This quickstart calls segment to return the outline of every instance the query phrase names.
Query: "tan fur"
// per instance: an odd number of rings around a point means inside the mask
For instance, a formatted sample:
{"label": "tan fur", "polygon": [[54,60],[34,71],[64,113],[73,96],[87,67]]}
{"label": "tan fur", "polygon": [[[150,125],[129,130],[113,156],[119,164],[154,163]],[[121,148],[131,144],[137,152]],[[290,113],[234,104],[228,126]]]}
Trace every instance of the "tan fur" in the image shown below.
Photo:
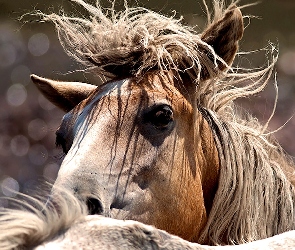
{"label": "tan fur", "polygon": [[[48,15],[41,14],[44,19],[55,23],[61,42],[68,53],[87,67],[114,78],[127,76],[143,78],[148,70],[169,70],[190,90],[187,96],[196,112],[195,119],[198,120],[198,109],[211,127],[220,160],[220,177],[217,191],[205,226],[198,241],[207,244],[241,243],[269,237],[294,228],[294,189],[282,169],[288,169],[292,174],[294,163],[285,156],[277,142],[269,135],[266,127],[261,125],[253,118],[239,113],[234,102],[237,98],[250,96],[261,92],[270,80],[277,57],[274,55],[268,67],[260,71],[254,70],[235,69],[231,66],[237,47],[237,43],[242,34],[242,18],[239,10],[232,3],[228,8],[224,8],[224,1],[215,2],[215,14],[202,35],[198,34],[190,28],[184,26],[178,21],[141,8],[131,8],[117,14],[111,11],[111,16],[105,15],[99,5],[95,8],[81,0],[74,0],[90,12],[91,19],[73,18],[54,14]],[[193,134],[197,137],[199,132],[197,127]],[[222,39],[212,40],[213,34]],[[227,43],[231,38],[230,48],[226,47]],[[212,191],[208,195],[212,197]],[[218,47],[221,42],[222,48]]]}

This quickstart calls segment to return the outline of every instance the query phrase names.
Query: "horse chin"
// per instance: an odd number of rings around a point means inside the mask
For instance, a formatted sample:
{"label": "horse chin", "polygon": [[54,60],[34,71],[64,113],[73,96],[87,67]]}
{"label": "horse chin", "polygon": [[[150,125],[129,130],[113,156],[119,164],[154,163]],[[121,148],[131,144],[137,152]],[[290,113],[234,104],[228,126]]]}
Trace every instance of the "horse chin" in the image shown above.
{"label": "horse chin", "polygon": [[115,219],[122,220],[135,220],[140,222],[147,223],[148,221],[149,214],[147,211],[140,214],[135,214],[128,210],[118,209],[111,209],[111,210],[108,217]]}

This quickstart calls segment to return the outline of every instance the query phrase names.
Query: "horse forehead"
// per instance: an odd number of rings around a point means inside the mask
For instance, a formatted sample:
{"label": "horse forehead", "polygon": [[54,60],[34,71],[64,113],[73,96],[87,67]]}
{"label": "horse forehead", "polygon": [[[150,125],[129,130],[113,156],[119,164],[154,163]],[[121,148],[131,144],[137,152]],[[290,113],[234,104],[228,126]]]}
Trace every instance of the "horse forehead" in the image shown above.
{"label": "horse forehead", "polygon": [[[103,114],[115,112],[116,113],[120,108],[124,108],[124,105],[128,105],[127,112],[132,110],[137,107],[141,100],[144,100],[147,106],[149,106],[158,103],[172,105],[176,110],[180,104],[183,108],[184,103],[188,103],[179,91],[174,86],[169,77],[162,76],[160,77],[156,74],[151,77],[149,77],[142,81],[138,82],[133,79],[127,79],[111,82],[99,87],[97,91],[78,105],[69,113],[65,115],[63,120],[67,124],[71,124],[71,130],[77,131],[86,120],[89,125],[95,121],[88,117],[96,112],[103,112]],[[105,100],[107,110],[101,110],[97,105],[101,100]],[[117,104],[120,102],[121,107]]]}
{"label": "horse forehead", "polygon": [[[155,102],[165,102],[173,103],[183,97],[180,92],[176,89],[169,78],[161,79],[155,74],[152,78],[148,78],[140,82],[136,82],[134,79],[128,79],[117,81],[111,82],[103,86],[96,92],[91,96],[87,99],[80,103],[78,108],[73,110],[75,112],[88,114],[95,106],[95,104],[107,96],[108,101],[116,100],[114,101],[123,101],[127,99],[129,100],[133,99],[137,101],[142,98],[146,98],[149,103],[147,104],[152,104]],[[130,105],[130,102],[127,103]]]}
{"label": "horse forehead", "polygon": [[[125,80],[116,81],[108,83],[98,88],[96,92],[95,92],[90,96],[79,104],[69,113],[67,118],[70,119],[73,117],[77,118],[78,120],[82,120],[87,116],[89,115],[91,111],[95,109],[97,103],[104,98],[107,97],[109,102],[110,100],[120,98],[121,100],[126,96],[130,95],[130,87],[129,89],[130,80],[128,79],[123,79]],[[110,107],[114,109],[114,106]]]}

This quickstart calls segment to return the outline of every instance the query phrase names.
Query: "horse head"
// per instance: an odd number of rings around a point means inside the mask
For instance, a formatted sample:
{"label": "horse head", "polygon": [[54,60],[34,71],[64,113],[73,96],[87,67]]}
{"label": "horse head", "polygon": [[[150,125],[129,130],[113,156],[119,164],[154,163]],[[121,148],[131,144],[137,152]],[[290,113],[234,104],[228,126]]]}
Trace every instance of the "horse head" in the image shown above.
{"label": "horse head", "polygon": [[[33,81],[45,97],[66,112],[56,134],[56,143],[62,147],[65,155],[52,191],[52,196],[60,188],[66,188],[87,204],[90,214],[98,214],[119,219],[131,219],[150,224],[191,241],[196,241],[207,220],[218,184],[220,162],[215,142],[209,122],[202,116],[202,109],[196,96],[197,86],[215,77],[228,69],[234,59],[243,31],[243,22],[240,10],[234,5],[213,22],[199,37],[199,43],[194,45],[199,57],[197,71],[189,68],[190,61],[177,53],[171,54],[175,63],[182,62],[177,65],[179,70],[171,66],[166,69],[159,67],[154,63],[150,70],[142,70],[141,74],[132,74],[131,70],[119,70],[120,66],[112,67],[114,79],[100,86],[83,83],[67,82],[60,82],[31,75]],[[92,63],[99,64],[98,60],[93,57],[87,57]],[[144,55],[140,55],[140,60],[144,60]],[[121,76],[118,72],[125,72]]]}

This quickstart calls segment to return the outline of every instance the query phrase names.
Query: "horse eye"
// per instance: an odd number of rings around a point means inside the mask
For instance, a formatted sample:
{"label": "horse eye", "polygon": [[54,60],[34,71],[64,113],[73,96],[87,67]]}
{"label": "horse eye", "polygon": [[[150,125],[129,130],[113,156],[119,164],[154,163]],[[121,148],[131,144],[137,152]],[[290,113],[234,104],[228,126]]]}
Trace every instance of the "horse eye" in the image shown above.
{"label": "horse eye", "polygon": [[168,128],[173,121],[174,120],[173,116],[173,112],[171,107],[167,105],[159,105],[149,112],[146,117],[146,121],[151,123],[152,125],[158,129],[162,130]]}

